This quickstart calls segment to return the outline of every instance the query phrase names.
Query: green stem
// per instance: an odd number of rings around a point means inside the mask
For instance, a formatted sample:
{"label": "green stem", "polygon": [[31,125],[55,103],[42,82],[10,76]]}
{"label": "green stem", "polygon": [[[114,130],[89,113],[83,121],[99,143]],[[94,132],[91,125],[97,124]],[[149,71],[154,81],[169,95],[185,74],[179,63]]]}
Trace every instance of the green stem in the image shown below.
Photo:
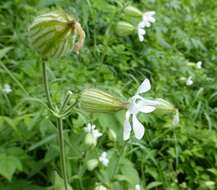
{"label": "green stem", "polygon": [[43,81],[46,95],[48,104],[48,107],[53,110],[53,108],[51,98],[49,89],[48,80],[46,68],[46,64],[45,61],[42,61],[42,67]]}
{"label": "green stem", "polygon": [[68,182],[66,168],[65,158],[64,143],[63,128],[63,120],[61,118],[57,118],[57,122],[58,134],[59,139],[60,151],[60,157],[61,171],[64,181],[65,190],[69,189],[68,188]]}
{"label": "green stem", "polygon": [[60,112],[62,113],[65,108],[70,100],[71,96],[72,96],[72,92],[70,91],[68,91],[62,105],[61,104]]}
{"label": "green stem", "polygon": [[[42,69],[43,81],[46,95],[47,99],[48,106],[54,115],[57,119],[58,136],[59,144],[60,153],[60,157],[61,173],[64,180],[64,184],[65,190],[68,190],[68,184],[66,168],[65,158],[64,145],[63,125],[63,122],[62,117],[58,117],[59,113],[56,114],[56,112],[53,107],[52,103],[49,89],[48,80],[47,74],[46,65],[45,61],[42,61]],[[66,102],[62,103],[64,104],[68,103]]]}
{"label": "green stem", "polygon": [[115,164],[115,166],[112,172],[112,179],[113,179],[115,175],[118,171],[119,169],[119,165],[122,158],[125,152],[126,146],[127,148],[127,144],[125,141],[121,151],[120,152],[119,158],[118,159]]}

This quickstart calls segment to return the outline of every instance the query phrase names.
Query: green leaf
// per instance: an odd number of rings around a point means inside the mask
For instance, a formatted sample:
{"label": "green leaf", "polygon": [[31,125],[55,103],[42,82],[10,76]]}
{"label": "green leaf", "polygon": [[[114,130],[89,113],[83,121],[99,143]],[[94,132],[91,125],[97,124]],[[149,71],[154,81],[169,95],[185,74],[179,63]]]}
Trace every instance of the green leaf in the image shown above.
{"label": "green leaf", "polygon": [[1,154],[0,157],[0,174],[4,177],[10,181],[11,181],[13,175],[16,171],[17,170],[22,171],[22,165],[20,161],[20,160],[15,157],[6,155],[7,154]]}
{"label": "green leaf", "polygon": [[12,49],[14,48],[12,47],[6,47],[2,49],[0,49],[0,60]]}
{"label": "green leaf", "polygon": [[157,181],[149,183],[147,187],[145,188],[150,189],[151,189],[156,187],[162,185],[162,183]]}
{"label": "green leaf", "polygon": [[48,188],[36,186],[37,185],[32,185],[31,182],[24,180],[15,180],[11,181],[11,182],[7,184],[3,183],[0,184],[0,190],[48,190]]}
{"label": "green leaf", "polygon": [[139,183],[140,179],[139,181],[139,177],[137,171],[134,167],[133,163],[126,159],[122,159],[121,162],[121,172],[123,176],[122,175],[122,179],[128,179],[128,182],[133,186],[134,186]]}
{"label": "green leaf", "polygon": [[[56,171],[55,173],[55,177],[54,186],[54,190],[65,190],[64,185],[64,181],[57,173]],[[68,190],[72,190],[71,186],[68,184]]]}

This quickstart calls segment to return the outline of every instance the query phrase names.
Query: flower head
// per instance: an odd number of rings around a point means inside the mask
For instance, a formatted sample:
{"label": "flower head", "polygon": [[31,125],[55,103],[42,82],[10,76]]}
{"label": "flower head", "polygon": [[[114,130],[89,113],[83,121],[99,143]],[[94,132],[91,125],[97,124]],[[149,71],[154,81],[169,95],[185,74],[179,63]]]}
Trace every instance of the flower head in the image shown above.
{"label": "flower head", "polygon": [[135,190],[141,190],[141,188],[139,184],[136,184],[135,186]]}
{"label": "flower head", "polygon": [[193,85],[193,81],[191,76],[189,76],[186,81],[186,85],[189,86]]}
{"label": "flower head", "polygon": [[4,93],[8,94],[13,91],[12,90],[12,89],[10,85],[9,84],[5,84],[2,90]]}
{"label": "flower head", "polygon": [[104,166],[108,166],[109,162],[109,159],[107,158],[107,154],[108,153],[104,152],[100,155],[99,160]]}
{"label": "flower head", "polygon": [[157,20],[153,17],[155,16],[155,11],[147,11],[149,12],[145,12],[143,15],[142,21],[143,21],[145,27],[150,27],[152,22],[153,23]]}
{"label": "flower head", "polygon": [[137,139],[141,139],[143,136],[145,131],[144,127],[141,122],[137,119],[137,114],[141,112],[144,113],[150,113],[156,110],[156,109],[161,111],[172,112],[176,112],[174,119],[174,124],[178,124],[179,120],[178,110],[169,102],[160,98],[154,99],[150,99],[144,98],[140,95],[150,90],[152,88],[148,79],[145,79],[141,85],[139,87],[135,95],[129,100],[128,109],[125,115],[124,128],[123,138],[124,140],[128,140],[129,139],[131,130],[133,129],[135,136]]}
{"label": "flower head", "polygon": [[[42,56],[47,57],[58,57],[62,56],[68,52],[74,47],[74,48],[77,53],[83,45],[85,37],[85,33],[79,23],[72,16],[68,14],[63,11],[57,10],[59,11],[54,11],[37,16],[33,21],[29,28],[29,32],[30,40],[32,45]],[[78,42],[74,43],[76,37],[78,37]]]}
{"label": "flower head", "polygon": [[96,145],[97,141],[98,138],[102,136],[102,132],[101,134],[97,129],[94,128],[97,126],[93,125],[90,125],[92,124],[88,123],[87,127],[84,128],[84,130],[87,134],[86,138],[85,139],[86,144],[91,144]]}
{"label": "flower head", "polygon": [[[139,95],[150,90],[152,88],[148,79],[145,79],[138,89],[136,93],[130,100],[127,112],[126,113],[126,117],[124,123],[124,140],[125,140],[129,139],[131,130],[133,129],[135,136],[137,139],[141,139],[143,136],[145,131],[143,126],[137,118],[137,114],[140,112],[147,113],[153,112],[156,108],[147,104],[145,99]],[[130,121],[132,118],[132,126]]]}
{"label": "flower head", "polygon": [[102,133],[101,133],[96,129],[94,128],[97,126],[93,125],[90,125],[92,124],[88,123],[87,127],[84,128],[85,132],[92,134],[93,137],[96,141],[101,135],[102,137]]}
{"label": "flower head", "polygon": [[202,67],[202,61],[198,61],[196,64],[196,67],[199,69],[203,68]]}
{"label": "flower head", "polygon": [[144,41],[144,35],[146,34],[145,27],[150,27],[152,22],[153,23],[157,20],[154,18],[155,12],[153,11],[147,11],[149,12],[145,12],[142,17],[142,21],[140,21],[137,27],[137,31],[139,39],[141,42]]}
{"label": "flower head", "polygon": [[87,169],[90,171],[94,170],[98,165],[98,160],[96,159],[90,159],[92,160],[88,160],[87,163]]}

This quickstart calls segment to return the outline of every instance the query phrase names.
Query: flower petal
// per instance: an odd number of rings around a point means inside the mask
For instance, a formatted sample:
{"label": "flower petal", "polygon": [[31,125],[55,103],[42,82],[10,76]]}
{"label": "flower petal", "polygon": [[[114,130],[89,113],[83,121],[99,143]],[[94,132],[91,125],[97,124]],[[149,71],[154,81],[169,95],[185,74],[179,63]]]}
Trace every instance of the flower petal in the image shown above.
{"label": "flower petal", "polygon": [[137,94],[145,93],[146,92],[150,90],[151,89],[151,85],[149,80],[147,79],[145,79],[139,87],[136,93]]}
{"label": "flower petal", "polygon": [[145,24],[142,20],[138,25],[138,29],[144,29],[145,25]]}
{"label": "flower petal", "polygon": [[146,31],[145,33],[145,30],[140,28],[139,30],[138,28],[138,34],[141,35],[145,35]]}
{"label": "flower petal", "polygon": [[137,139],[141,139],[143,136],[145,131],[144,126],[140,123],[135,114],[134,113],[132,120],[133,125],[133,129],[135,136]]}
{"label": "flower petal", "polygon": [[139,35],[139,41],[142,42],[144,41],[144,36],[143,35]]}
{"label": "flower petal", "polygon": [[156,108],[152,106],[142,106],[138,108],[139,110],[139,112],[148,113],[153,112]]}
{"label": "flower petal", "polygon": [[128,140],[129,139],[131,130],[132,130],[130,122],[130,115],[131,115],[127,110],[126,115],[126,117],[124,123],[124,127],[123,138],[124,140]]}

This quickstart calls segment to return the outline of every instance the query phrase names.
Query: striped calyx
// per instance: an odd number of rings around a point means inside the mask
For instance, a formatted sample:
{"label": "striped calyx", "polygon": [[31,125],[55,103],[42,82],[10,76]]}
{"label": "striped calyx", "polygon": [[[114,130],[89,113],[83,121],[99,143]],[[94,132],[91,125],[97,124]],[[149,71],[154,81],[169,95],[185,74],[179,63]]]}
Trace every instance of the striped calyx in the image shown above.
{"label": "striped calyx", "polygon": [[143,15],[143,14],[140,10],[133,6],[128,6],[124,9],[124,13],[129,16],[138,17],[142,17]]}
{"label": "striped calyx", "polygon": [[85,37],[85,34],[83,30],[80,25],[74,18],[63,11],[53,11],[36,17],[33,22],[29,28],[29,33],[30,41],[33,47],[44,57],[60,57],[64,55],[69,52],[73,47],[78,54],[80,49],[83,45]]}
{"label": "striped calyx", "polygon": [[120,110],[127,109],[128,102],[121,101],[120,99],[112,95],[100,90],[96,89],[87,89],[82,92],[82,93],[79,101],[81,109],[88,112],[95,112],[102,113],[111,112],[115,112]]}
{"label": "striped calyx", "polygon": [[135,31],[135,27],[131,24],[127,22],[123,21],[119,21],[116,26],[116,33],[121,36],[126,36],[131,34]]}

